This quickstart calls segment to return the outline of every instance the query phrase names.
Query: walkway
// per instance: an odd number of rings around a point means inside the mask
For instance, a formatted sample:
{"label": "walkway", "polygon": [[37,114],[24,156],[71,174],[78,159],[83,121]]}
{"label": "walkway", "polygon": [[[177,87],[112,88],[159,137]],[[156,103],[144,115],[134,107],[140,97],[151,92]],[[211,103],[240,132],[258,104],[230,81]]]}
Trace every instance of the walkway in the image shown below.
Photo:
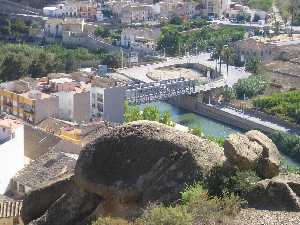
{"label": "walkway", "polygon": [[[215,69],[216,65],[215,61],[210,60],[210,53],[201,53],[195,56],[188,56],[173,58],[170,57],[166,58],[166,61],[157,63],[138,66],[133,67],[129,68],[118,69],[117,72],[129,78],[141,81],[146,83],[153,82],[147,75],[150,72],[155,69],[169,66],[178,64],[191,63],[196,63],[201,64],[210,68]],[[222,71],[226,74],[224,74],[227,79],[227,84],[232,87],[239,79],[249,77],[251,74],[247,72],[242,68],[231,66],[229,68],[228,78],[226,72],[226,65],[222,63]]]}
{"label": "walkway", "polygon": [[235,116],[239,117],[243,119],[248,120],[261,125],[269,128],[273,130],[296,135],[300,135],[300,131],[296,131],[283,125],[279,124],[266,120],[264,120],[260,118],[252,116],[243,112],[243,111],[232,108],[221,106],[223,107],[216,106],[212,106],[218,109],[231,114]]}

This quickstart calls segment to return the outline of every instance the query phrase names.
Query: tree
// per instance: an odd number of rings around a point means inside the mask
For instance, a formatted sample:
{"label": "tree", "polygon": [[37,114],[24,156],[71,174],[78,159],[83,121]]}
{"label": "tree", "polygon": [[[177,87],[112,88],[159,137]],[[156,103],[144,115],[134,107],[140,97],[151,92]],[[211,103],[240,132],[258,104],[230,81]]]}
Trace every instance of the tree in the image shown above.
{"label": "tree", "polygon": [[234,58],[235,54],[234,49],[231,47],[227,46],[222,49],[221,55],[226,64],[227,74],[227,79],[229,75],[229,66],[232,62],[233,63]]}
{"label": "tree", "polygon": [[120,67],[121,63],[121,59],[120,55],[110,54],[105,54],[102,60],[102,64],[106,65],[111,68],[115,68]]}
{"label": "tree", "polygon": [[229,102],[235,99],[236,98],[236,94],[235,89],[228,86],[225,86],[224,89],[223,93],[224,99],[225,101]]}
{"label": "tree", "polygon": [[181,17],[177,16],[173,16],[170,20],[170,22],[168,23],[175,25],[181,25],[183,23],[183,19]]}
{"label": "tree", "polygon": [[288,0],[288,2],[287,9],[290,14],[291,18],[291,25],[290,34],[293,39],[293,26],[295,21],[295,17],[297,16],[299,10],[300,4],[300,0]]}
{"label": "tree", "polygon": [[162,32],[160,38],[158,42],[158,48],[161,50],[165,50],[166,53],[170,55],[175,55],[178,53],[180,46],[181,39],[181,35],[177,29],[176,29],[172,26],[165,26],[162,30]]}
{"label": "tree", "polygon": [[161,115],[160,122],[160,123],[170,126],[175,126],[175,122],[174,124],[172,121],[171,113],[166,111],[167,112],[165,112]]}
{"label": "tree", "polygon": [[94,32],[94,35],[98,37],[99,36],[103,38],[106,38],[110,36],[110,32],[108,28],[100,26],[98,26]]}
{"label": "tree", "polygon": [[257,14],[255,14],[253,18],[253,22],[257,22],[261,19],[259,15]]}
{"label": "tree", "polygon": [[126,101],[125,100],[124,107],[124,121],[127,122],[131,122],[135,121],[142,120],[142,114],[139,108],[135,106],[129,106],[128,102]]}
{"label": "tree", "polygon": [[159,109],[155,106],[148,106],[146,107],[145,107],[143,111],[142,116],[144,120],[155,121],[159,122],[160,120],[160,114]]}
{"label": "tree", "polygon": [[257,57],[253,57],[248,60],[247,61],[245,67],[246,71],[251,72],[255,74],[257,74],[259,72],[261,65],[261,60]]}

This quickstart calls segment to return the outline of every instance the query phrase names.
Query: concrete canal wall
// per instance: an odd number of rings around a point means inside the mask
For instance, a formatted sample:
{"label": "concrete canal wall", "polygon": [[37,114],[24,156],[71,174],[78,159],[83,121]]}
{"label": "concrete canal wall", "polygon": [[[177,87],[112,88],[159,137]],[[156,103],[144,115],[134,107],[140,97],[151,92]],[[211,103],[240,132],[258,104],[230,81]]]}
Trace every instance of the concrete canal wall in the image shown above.
{"label": "concrete canal wall", "polygon": [[204,97],[200,94],[190,96],[181,96],[175,97],[169,100],[169,103],[178,107],[207,117],[218,121],[227,125],[239,128],[246,131],[255,129],[263,132],[269,134],[276,132],[276,130],[261,124],[242,118],[238,116],[221,110],[215,107],[210,106],[202,103]]}

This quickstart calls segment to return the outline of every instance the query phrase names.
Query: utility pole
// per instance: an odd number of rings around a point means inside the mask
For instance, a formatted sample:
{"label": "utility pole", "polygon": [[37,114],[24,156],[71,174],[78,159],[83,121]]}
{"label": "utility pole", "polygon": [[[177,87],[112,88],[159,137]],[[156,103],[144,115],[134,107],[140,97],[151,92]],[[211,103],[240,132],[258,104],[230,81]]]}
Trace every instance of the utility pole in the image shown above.
{"label": "utility pole", "polygon": [[122,48],[120,49],[121,51],[121,66],[123,70],[124,67],[124,54]]}

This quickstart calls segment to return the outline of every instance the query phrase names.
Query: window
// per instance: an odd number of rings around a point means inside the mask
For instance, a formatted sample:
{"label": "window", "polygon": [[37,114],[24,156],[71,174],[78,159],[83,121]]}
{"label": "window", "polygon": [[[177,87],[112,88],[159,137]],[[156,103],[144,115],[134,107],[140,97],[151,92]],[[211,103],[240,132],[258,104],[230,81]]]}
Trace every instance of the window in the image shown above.
{"label": "window", "polygon": [[25,186],[21,184],[19,184],[19,192],[21,193],[25,193]]}

